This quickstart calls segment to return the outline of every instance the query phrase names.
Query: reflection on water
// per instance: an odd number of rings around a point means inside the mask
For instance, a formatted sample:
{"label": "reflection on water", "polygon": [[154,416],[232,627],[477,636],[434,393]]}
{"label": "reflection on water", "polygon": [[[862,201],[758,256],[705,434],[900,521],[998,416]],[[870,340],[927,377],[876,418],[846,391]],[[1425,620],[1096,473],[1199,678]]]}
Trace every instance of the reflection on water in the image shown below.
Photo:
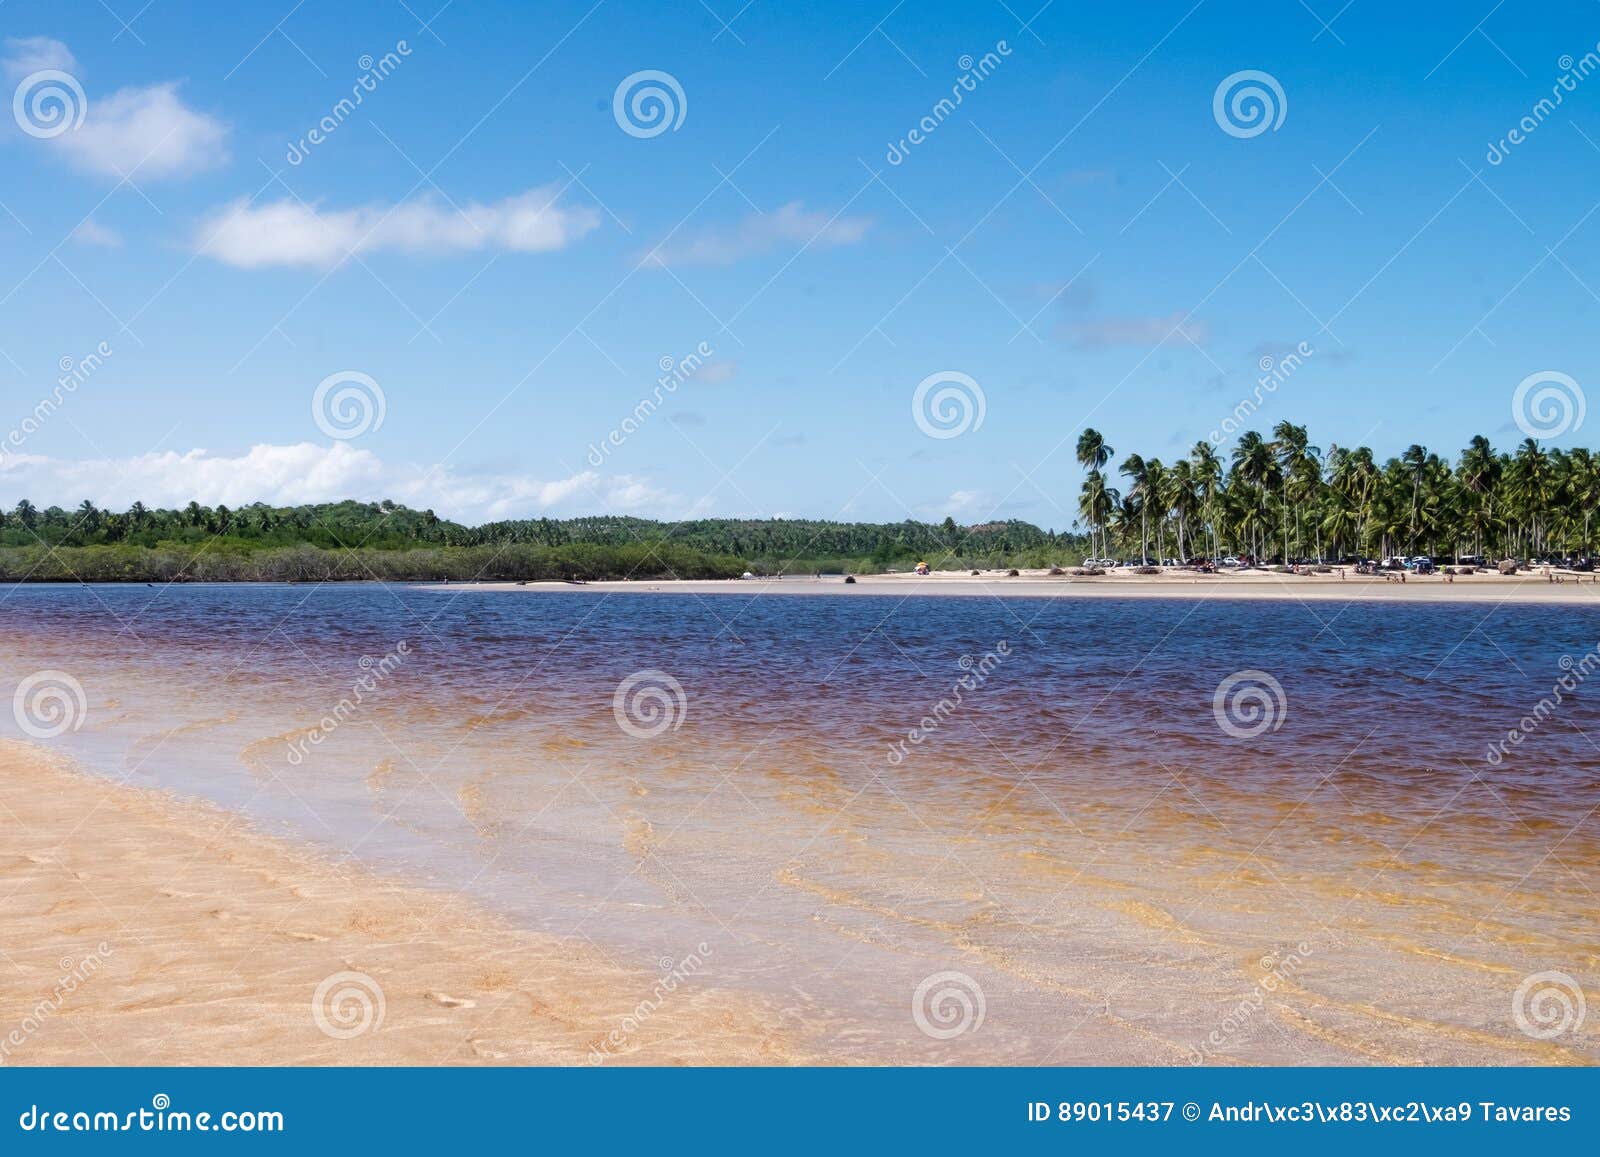
{"label": "reflection on water", "polygon": [[[0,602],[4,690],[41,668],[70,672],[88,696],[87,724],[54,741],[103,772],[199,795],[429,885],[465,891],[536,928],[585,938],[629,959],[679,958],[702,941],[716,945],[708,982],[778,992],[824,1054],[848,1060],[1177,1063],[1600,1060],[1600,1036],[1591,1022],[1543,1042],[1518,1029],[1511,998],[1525,975],[1557,969],[1598,998],[1600,691],[1578,688],[1496,767],[1483,757],[1600,637],[1600,614],[1584,608],[1300,605],[1289,602],[707,597],[416,591],[389,587],[14,588]],[[983,1024],[945,1040],[920,1029],[911,997],[927,976],[961,972],[982,992]],[[1219,682],[1243,670],[1257,695],[1213,708]],[[658,694],[614,705],[618,684],[644,670]]]}

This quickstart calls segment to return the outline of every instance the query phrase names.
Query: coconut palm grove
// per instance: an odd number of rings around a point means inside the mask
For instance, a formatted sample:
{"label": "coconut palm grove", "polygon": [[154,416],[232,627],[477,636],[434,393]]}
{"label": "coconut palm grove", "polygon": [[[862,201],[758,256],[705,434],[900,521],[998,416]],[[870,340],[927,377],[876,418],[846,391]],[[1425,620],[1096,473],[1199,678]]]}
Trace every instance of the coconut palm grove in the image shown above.
{"label": "coconut palm grove", "polygon": [[1199,441],[1186,456],[1171,463],[1129,452],[1114,469],[1123,484],[1119,490],[1108,470],[1117,452],[1096,429],[1085,429],[1077,440],[1077,459],[1087,472],[1077,506],[1090,537],[1090,552],[1167,556],[1169,546],[1182,558],[1236,553],[1266,560],[1411,554],[1525,557],[1588,555],[1594,547],[1593,513],[1600,500],[1600,468],[1588,449],[1546,447],[1530,436],[1510,451],[1497,451],[1485,436],[1475,436],[1453,461],[1416,443],[1381,463],[1369,447],[1314,446],[1305,426],[1282,420],[1267,437],[1247,430],[1225,456],[1209,441]]}

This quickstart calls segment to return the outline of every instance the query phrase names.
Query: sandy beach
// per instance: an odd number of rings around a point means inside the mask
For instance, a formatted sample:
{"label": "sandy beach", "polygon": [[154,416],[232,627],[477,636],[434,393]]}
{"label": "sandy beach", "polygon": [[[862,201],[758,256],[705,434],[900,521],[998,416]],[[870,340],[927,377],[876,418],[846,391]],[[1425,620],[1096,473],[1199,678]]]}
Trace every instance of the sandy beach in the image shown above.
{"label": "sandy beach", "polygon": [[[684,983],[655,1001],[662,976],[612,963],[600,948],[517,931],[458,896],[399,886],[253,832],[236,816],[156,792],[95,780],[46,752],[10,741],[0,744],[0,808],[8,834],[0,869],[5,925],[0,976],[0,1062],[10,1065],[541,1064],[775,1064],[803,1059],[780,1029],[783,1017],[754,999]],[[642,1000],[659,1005],[637,1016]]]}
{"label": "sandy beach", "polygon": [[1067,598],[1158,598],[1383,602],[1600,604],[1600,587],[1594,574],[1564,574],[1558,583],[1542,573],[1509,576],[1482,572],[1448,581],[1442,576],[1409,576],[1405,579],[1334,573],[1299,576],[1257,571],[1203,575],[1175,569],[1152,576],[1123,571],[1097,576],[1050,575],[1045,569],[1029,569],[1012,578],[1003,571],[937,572],[922,577],[911,573],[859,575],[848,585],[841,576],[793,576],[736,580],[670,580],[572,583],[552,582],[488,582],[436,585],[418,588],[434,591],[480,590],[548,593],[580,590],[631,593],[672,593],[702,595],[836,595]]}

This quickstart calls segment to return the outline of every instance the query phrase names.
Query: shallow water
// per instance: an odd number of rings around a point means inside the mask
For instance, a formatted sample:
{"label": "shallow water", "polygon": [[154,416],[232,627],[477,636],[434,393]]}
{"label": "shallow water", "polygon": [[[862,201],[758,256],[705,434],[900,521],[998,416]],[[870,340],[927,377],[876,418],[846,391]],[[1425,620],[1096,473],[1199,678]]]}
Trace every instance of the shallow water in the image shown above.
{"label": "shallow water", "polygon": [[[1447,1062],[1600,1060],[1599,1015],[1537,1040],[1553,1005],[1516,992],[1529,974],[1558,971],[1599,1001],[1600,687],[1563,691],[1553,710],[1520,724],[1563,676],[1578,683],[1600,638],[1600,612],[1581,607],[1386,605],[1205,600],[850,598],[431,591],[376,586],[15,587],[0,597],[0,690],[44,669],[68,673],[84,690],[81,726],[49,740],[107,775],[206,797],[275,829],[502,909],[533,928],[586,938],[624,961],[706,960],[705,983],[775,992],[819,1053],[842,1060],[958,1062]],[[1496,764],[1485,752],[1519,725],[1526,737]],[[648,670],[643,697],[614,702],[619,683]],[[1240,672],[1243,698],[1213,704],[1219,684]],[[19,736],[30,717],[0,711],[0,730]]]}

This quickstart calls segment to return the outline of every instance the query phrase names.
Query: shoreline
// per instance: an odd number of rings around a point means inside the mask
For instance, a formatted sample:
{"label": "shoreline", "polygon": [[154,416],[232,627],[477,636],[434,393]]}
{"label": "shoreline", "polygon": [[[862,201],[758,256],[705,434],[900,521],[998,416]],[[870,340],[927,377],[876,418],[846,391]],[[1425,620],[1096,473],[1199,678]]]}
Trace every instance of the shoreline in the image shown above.
{"label": "shoreline", "polygon": [[779,1026],[783,1016],[758,995],[715,988],[716,961],[688,951],[669,974],[618,964],[593,943],[520,930],[465,898],[389,880],[257,830],[239,815],[159,791],[101,780],[53,752],[8,739],[0,742],[0,802],[12,837],[0,862],[7,964],[0,972],[0,1065],[377,1065],[794,1064],[806,1059]]}
{"label": "shoreline", "polygon": [[843,575],[719,580],[649,580],[569,582],[531,581],[491,581],[410,585],[414,589],[436,593],[471,592],[547,594],[583,592],[744,596],[927,597],[1142,598],[1308,601],[1330,602],[1600,605],[1600,582],[1600,575],[1564,575],[1559,583],[1542,575],[1473,574],[1445,582],[1443,576],[1409,576],[1405,582],[1351,574],[1296,576],[1262,572],[1206,576],[1176,572],[1157,575],[1051,576],[1044,570],[1025,570],[1017,578],[993,571],[974,576],[962,573],[856,575],[854,583],[845,583]]}

